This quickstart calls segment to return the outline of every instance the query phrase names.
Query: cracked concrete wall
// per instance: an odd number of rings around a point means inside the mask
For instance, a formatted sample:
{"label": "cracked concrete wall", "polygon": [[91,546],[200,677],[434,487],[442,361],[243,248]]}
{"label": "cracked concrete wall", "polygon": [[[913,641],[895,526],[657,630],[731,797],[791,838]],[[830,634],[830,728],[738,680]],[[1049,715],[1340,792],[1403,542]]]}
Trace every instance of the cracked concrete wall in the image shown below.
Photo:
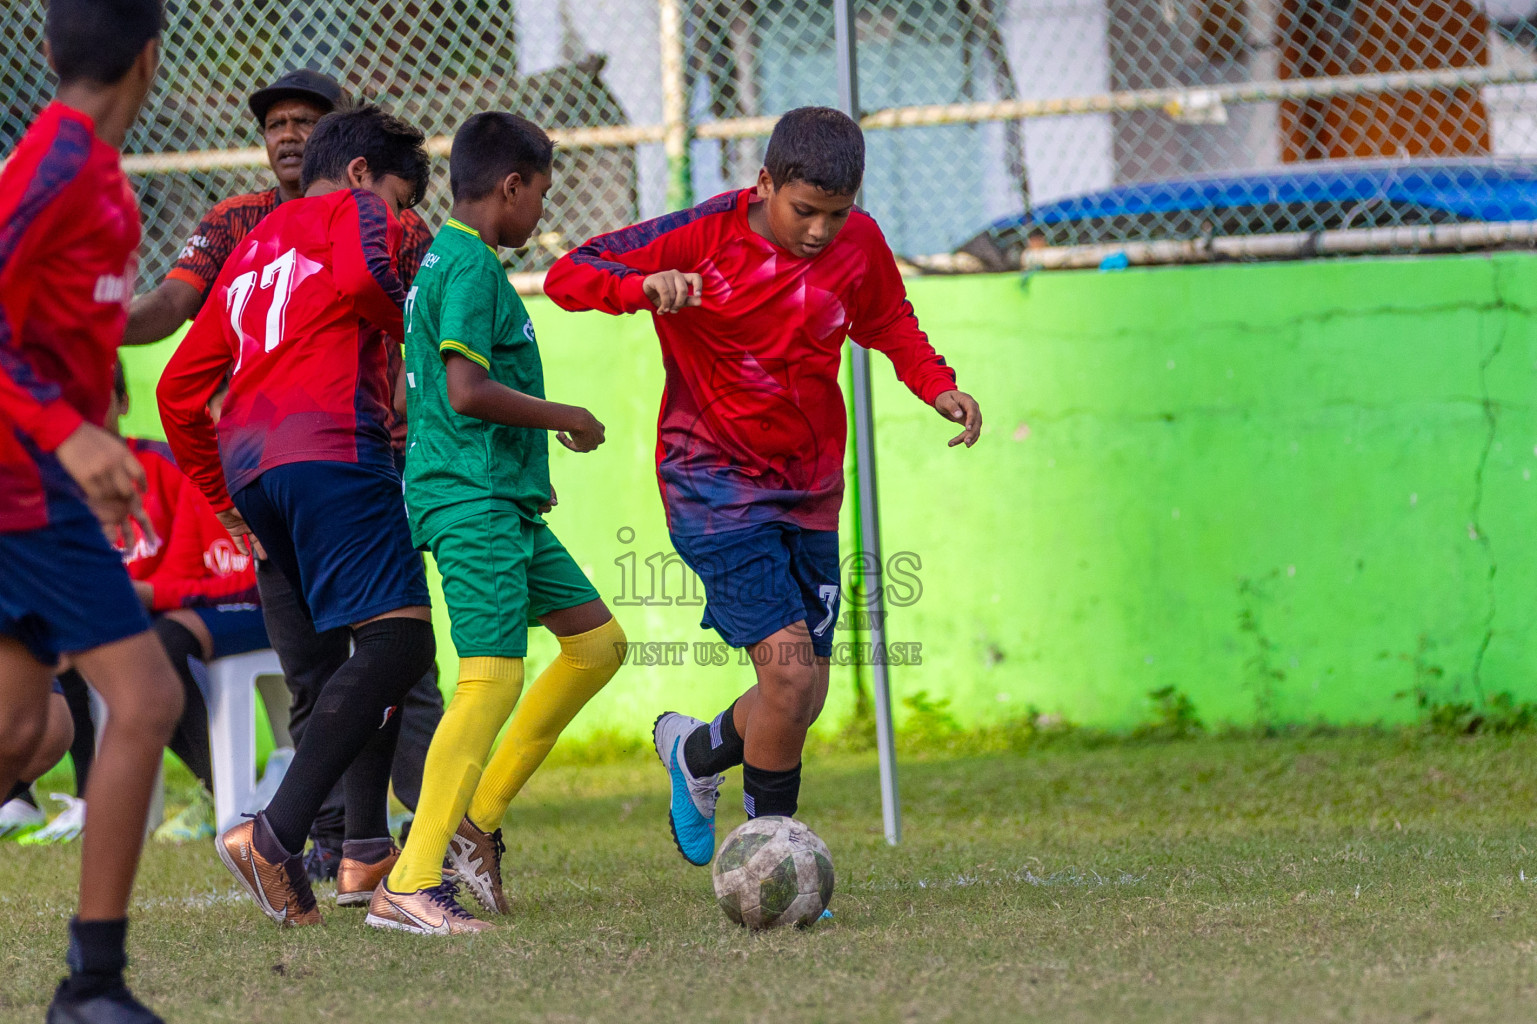
{"label": "cracked concrete wall", "polygon": [[[925,689],[969,723],[1019,715],[1030,705],[1086,723],[1125,726],[1148,718],[1147,691],[1171,684],[1190,696],[1206,722],[1380,721],[1411,717],[1413,704],[1394,695],[1423,685],[1441,698],[1502,692],[1537,699],[1537,485],[1537,255],[1512,254],[916,280],[909,287],[922,322],[986,411],[987,435],[972,451],[945,448],[953,431],[895,381],[883,356],[874,357],[885,553],[914,555],[890,613],[891,640],[922,643],[923,664],[892,669],[897,696]],[[616,610],[632,640],[656,645],[707,640],[671,552],[654,480],[655,417],[663,377],[649,318],[569,314],[533,299],[550,397],[589,405],[607,425],[608,444],[589,456],[551,451],[560,504],[549,521]],[[643,735],[660,707],[711,715],[751,681],[749,667],[700,665],[691,646],[678,664],[628,665],[572,729]],[[151,392],[169,347],[126,354],[137,405],[129,429],[158,433]],[[824,725],[835,728],[851,710],[852,674],[837,668]],[[534,671],[555,654],[553,641],[536,629],[529,660]],[[458,672],[443,620],[439,658],[447,681]]]}
{"label": "cracked concrete wall", "polygon": [[901,410],[895,387],[880,393],[885,537],[925,553],[924,600],[893,615],[892,633],[926,640],[924,673],[903,672],[903,683],[947,695],[974,720],[1029,704],[1085,722],[1120,726],[1147,718],[1146,691],[1171,685],[1190,695],[1207,723],[1403,720],[1413,703],[1394,696],[1422,685],[1439,699],[1500,693],[1536,698],[1537,498],[1537,415],[1537,256],[1508,255],[1223,266],[917,283],[913,296],[931,331],[988,411],[987,443],[965,456],[932,452],[922,418]]}

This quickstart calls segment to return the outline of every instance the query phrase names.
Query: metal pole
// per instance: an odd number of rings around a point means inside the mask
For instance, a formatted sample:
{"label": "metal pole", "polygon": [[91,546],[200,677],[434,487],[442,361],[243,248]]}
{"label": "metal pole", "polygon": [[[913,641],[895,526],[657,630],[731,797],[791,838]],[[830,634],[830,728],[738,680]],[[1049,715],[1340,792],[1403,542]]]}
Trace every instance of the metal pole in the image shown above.
{"label": "metal pole", "polygon": [[[868,615],[869,636],[874,654],[871,665],[885,839],[891,846],[901,842],[901,824],[889,675],[886,660],[885,609],[883,582],[884,564],[880,539],[875,444],[869,350],[852,343],[851,352],[857,487],[856,502],[864,550],[857,553],[866,600],[856,612]],[[835,43],[840,107],[857,121],[860,117],[854,0],[835,0]]]}
{"label": "metal pole", "polygon": [[685,209],[693,205],[691,173],[689,113],[684,52],[684,19],[681,0],[659,0],[659,29],[661,48],[661,76],[664,136],[663,141],[668,168],[667,202],[669,210]]}

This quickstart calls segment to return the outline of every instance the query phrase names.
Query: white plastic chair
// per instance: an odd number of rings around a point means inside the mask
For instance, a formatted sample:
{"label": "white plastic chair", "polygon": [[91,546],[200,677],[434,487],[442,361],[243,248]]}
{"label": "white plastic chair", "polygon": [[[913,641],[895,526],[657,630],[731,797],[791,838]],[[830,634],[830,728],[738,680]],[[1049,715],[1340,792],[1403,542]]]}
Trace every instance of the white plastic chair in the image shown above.
{"label": "white plastic chair", "polygon": [[[214,660],[208,667],[208,703],[210,750],[217,829],[221,832],[239,822],[241,814],[261,810],[256,804],[256,694],[260,688],[279,745],[291,744],[287,730],[288,697],[278,656],[270,648]],[[147,831],[153,831],[164,819],[163,769],[158,771],[147,822]],[[106,706],[93,688],[90,692],[98,744],[107,719]]]}
{"label": "white plastic chair", "polygon": [[[281,687],[282,670],[274,651],[265,649],[215,660],[209,666],[207,696],[211,760],[217,829],[222,832],[239,822],[241,814],[261,809],[252,805],[257,786],[256,773],[256,699],[259,678],[276,676]],[[268,700],[269,714],[275,702]]]}

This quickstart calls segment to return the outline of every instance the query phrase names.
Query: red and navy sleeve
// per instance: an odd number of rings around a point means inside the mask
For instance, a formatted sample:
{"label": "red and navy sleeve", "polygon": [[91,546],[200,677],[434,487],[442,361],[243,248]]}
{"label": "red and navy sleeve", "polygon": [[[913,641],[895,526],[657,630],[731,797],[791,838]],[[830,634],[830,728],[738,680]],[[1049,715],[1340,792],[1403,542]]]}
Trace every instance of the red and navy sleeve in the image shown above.
{"label": "red and navy sleeve", "polygon": [[217,428],[206,407],[235,362],[225,334],[228,323],[221,301],[203,308],[168,363],[156,388],[162,423],[176,463],[218,513],[233,507],[218,449]]}
{"label": "red and navy sleeve", "polygon": [[892,252],[875,222],[862,214],[855,215],[865,218],[866,224],[847,226],[861,232],[860,244],[868,260],[868,272],[860,292],[862,299],[855,312],[850,337],[864,347],[880,351],[891,359],[898,377],[920,400],[932,405],[939,395],[956,388],[955,372],[934,348],[920,327]]}
{"label": "red and navy sleeve", "polygon": [[[25,188],[14,193],[14,200],[0,199],[0,277],[25,267],[25,251],[29,237],[36,237],[62,206],[58,201],[77,180],[89,160],[93,139],[88,129],[77,121],[62,119],[54,138],[36,164]],[[52,451],[82,424],[84,418],[64,399],[59,385],[39,375],[21,350],[20,324],[12,321],[12,311],[0,307],[0,412],[44,451]]]}
{"label": "red and navy sleeve", "polygon": [[354,188],[350,194],[350,201],[340,204],[330,230],[333,278],[339,290],[358,314],[400,342],[404,336],[402,310],[406,294],[395,267],[394,255],[400,244],[401,227],[381,198],[369,191]]}
{"label": "red and navy sleeve", "polygon": [[248,229],[243,216],[248,196],[236,196],[219,203],[206,213],[180,253],[176,262],[167,274],[167,280],[177,280],[190,285],[201,295],[206,295],[239,240]]}
{"label": "red and navy sleeve", "polygon": [[433,234],[423,218],[413,210],[403,210],[399,218],[402,229],[402,237],[397,258],[397,275],[405,288],[409,288],[434,240]]}
{"label": "red and navy sleeve", "polygon": [[700,235],[695,228],[706,217],[733,212],[741,194],[735,191],[719,195],[689,210],[679,211],[593,238],[560,258],[547,274],[543,290],[559,306],[572,311],[597,310],[617,315],[655,309],[642,288],[645,277],[663,270],[689,270],[703,254],[697,250]]}

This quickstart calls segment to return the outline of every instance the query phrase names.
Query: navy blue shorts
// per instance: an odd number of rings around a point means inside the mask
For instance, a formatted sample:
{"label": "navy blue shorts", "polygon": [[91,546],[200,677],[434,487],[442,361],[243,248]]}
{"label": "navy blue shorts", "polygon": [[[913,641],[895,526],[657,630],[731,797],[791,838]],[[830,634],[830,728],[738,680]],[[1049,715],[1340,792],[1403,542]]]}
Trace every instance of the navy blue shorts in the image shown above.
{"label": "navy blue shorts", "polygon": [[82,516],[35,530],[0,534],[0,634],[19,640],[38,661],[51,667],[62,654],[80,653],[143,633],[150,627],[148,616],[135,592],[121,556],[107,541],[100,525],[81,504]]}
{"label": "navy blue shorts", "polygon": [[317,630],[322,631],[358,623],[400,608],[430,605],[422,555],[412,546],[400,478],[392,468],[326,461],[289,463],[269,470],[232,496],[237,509],[260,541],[272,563],[282,571],[309,612]]}
{"label": "navy blue shorts", "polygon": [[741,529],[699,536],[671,535],[675,550],[702,580],[706,595],[706,606],[701,627],[715,629],[730,646],[747,648],[785,627],[804,620],[810,632],[815,654],[829,657],[840,600],[840,569],[837,532],[804,530],[790,523],[773,522]]}
{"label": "navy blue shorts", "polygon": [[246,603],[190,608],[208,629],[213,639],[213,659],[269,648],[271,644],[268,637],[263,616],[259,605]]}

